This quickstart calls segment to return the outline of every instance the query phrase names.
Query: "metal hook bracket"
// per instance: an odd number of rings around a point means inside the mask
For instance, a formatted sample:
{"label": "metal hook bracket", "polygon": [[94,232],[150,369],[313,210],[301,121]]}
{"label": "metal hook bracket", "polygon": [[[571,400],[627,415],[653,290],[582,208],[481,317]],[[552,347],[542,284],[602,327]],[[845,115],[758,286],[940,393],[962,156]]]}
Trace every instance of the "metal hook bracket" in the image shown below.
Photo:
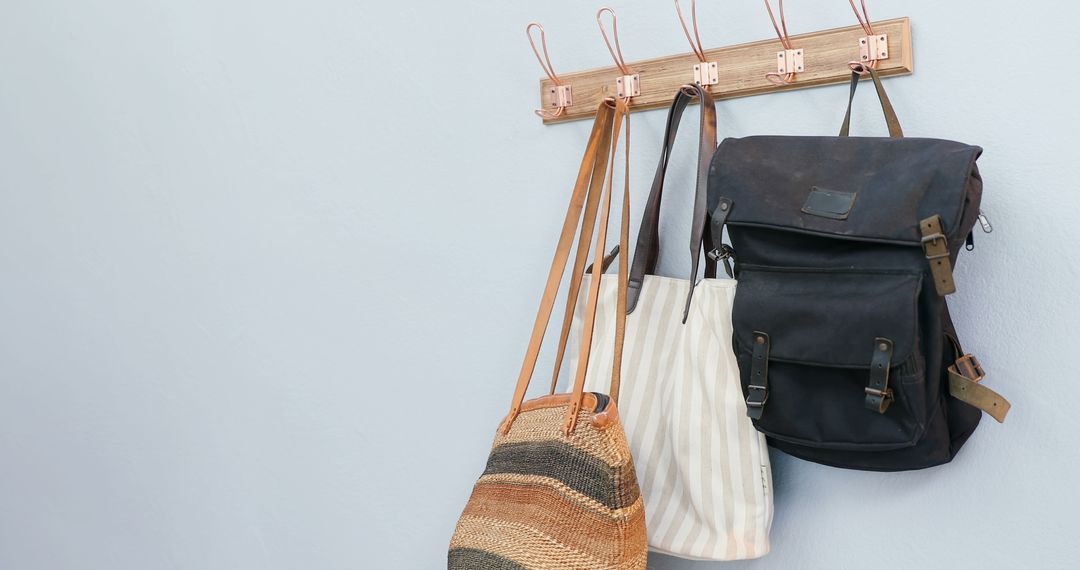
{"label": "metal hook bracket", "polygon": [[865,73],[866,68],[877,68],[878,61],[888,59],[889,55],[887,34],[878,34],[873,28],[866,4],[866,0],[860,0],[861,12],[854,0],[848,1],[865,35],[859,38],[859,47],[860,61],[848,63],[850,68],[859,73]]}
{"label": "metal hook bracket", "polygon": [[552,97],[551,106],[554,108],[565,108],[573,105],[572,89],[570,85],[554,85],[549,89]]}
{"label": "metal hook bracket", "polygon": [[869,64],[881,60],[888,59],[889,55],[888,42],[888,38],[887,34],[879,34],[865,36],[859,39],[860,61]]}
{"label": "metal hook bracket", "polygon": [[619,98],[625,99],[640,95],[640,75],[636,74],[624,75],[616,79],[616,91]]}
{"label": "metal hook bracket", "polygon": [[709,86],[719,84],[719,70],[717,62],[703,62],[694,65],[694,82],[702,86]]}
{"label": "metal hook bracket", "polygon": [[694,82],[701,86],[706,87],[719,84],[719,69],[718,62],[710,62],[706,57],[701,42],[697,23],[696,0],[691,0],[691,6],[693,30],[692,35],[683,16],[679,0],[675,0],[676,12],[685,35],[691,47],[699,62],[693,66],[694,76]]}
{"label": "metal hook bracket", "polygon": [[777,52],[777,74],[789,74],[804,72],[804,54],[802,49],[788,49]]}

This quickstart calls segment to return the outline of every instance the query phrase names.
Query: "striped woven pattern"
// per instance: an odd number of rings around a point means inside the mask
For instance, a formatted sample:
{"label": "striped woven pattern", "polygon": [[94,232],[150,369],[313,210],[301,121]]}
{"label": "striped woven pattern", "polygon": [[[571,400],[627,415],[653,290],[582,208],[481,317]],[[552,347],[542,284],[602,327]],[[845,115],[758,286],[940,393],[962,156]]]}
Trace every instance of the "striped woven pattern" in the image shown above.
{"label": "striped woven pattern", "polygon": [[594,425],[594,410],[582,409],[577,427],[570,437],[562,435],[568,398],[558,394],[529,402],[506,433],[498,432],[482,476],[476,484],[456,528],[448,556],[448,570],[625,570],[646,568],[647,547],[643,503],[627,442],[618,419],[605,425]]}
{"label": "striped woven pattern", "polygon": [[[652,550],[691,559],[731,560],[761,557],[769,551],[768,535],[773,515],[770,465],[764,436],[755,430],[747,414],[732,346],[731,308],[737,282],[729,279],[704,279],[697,284],[687,323],[680,322],[690,281],[646,275],[637,307],[627,319],[620,402],[623,426],[635,459],[646,510],[649,546]],[[600,301],[585,389],[605,386],[612,364],[616,289],[601,279]],[[576,369],[578,343],[570,342],[569,370]],[[575,316],[574,332],[580,331],[580,318]],[[577,316],[584,309],[579,302]]]}

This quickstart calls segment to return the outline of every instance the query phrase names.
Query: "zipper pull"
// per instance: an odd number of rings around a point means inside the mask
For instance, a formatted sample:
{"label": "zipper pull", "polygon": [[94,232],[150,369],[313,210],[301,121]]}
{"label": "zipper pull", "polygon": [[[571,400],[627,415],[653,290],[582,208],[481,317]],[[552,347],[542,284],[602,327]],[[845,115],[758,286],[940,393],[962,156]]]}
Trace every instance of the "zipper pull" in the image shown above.
{"label": "zipper pull", "polygon": [[980,209],[978,219],[983,231],[988,234],[992,232],[993,228],[989,220],[985,214]]}

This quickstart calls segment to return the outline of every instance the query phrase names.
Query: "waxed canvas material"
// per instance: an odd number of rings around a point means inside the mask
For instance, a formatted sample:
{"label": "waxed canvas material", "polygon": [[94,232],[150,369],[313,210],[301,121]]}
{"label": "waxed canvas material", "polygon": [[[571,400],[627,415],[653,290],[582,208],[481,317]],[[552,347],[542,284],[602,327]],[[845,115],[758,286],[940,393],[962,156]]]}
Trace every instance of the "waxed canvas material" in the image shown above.
{"label": "waxed canvas material", "polygon": [[[886,471],[918,469],[949,462],[977,426],[981,412],[948,396],[947,368],[958,355],[949,335],[955,336],[944,297],[938,296],[921,243],[920,220],[940,215],[953,264],[977,217],[982,187],[976,164],[981,148],[951,141],[909,138],[759,136],[722,141],[710,169],[708,196],[715,237],[726,227],[736,258],[735,271],[740,283],[733,305],[733,335],[744,395],[749,395],[752,343],[756,332],[769,334],[768,398],[755,427],[768,436],[771,445],[797,457],[837,467]],[[895,397],[884,414],[866,407],[865,400],[877,338],[887,338],[894,344],[888,383]],[[728,212],[716,210],[722,199],[731,200]]]}
{"label": "waxed canvas material", "polygon": [[[968,182],[976,172],[974,163],[983,150],[979,147],[946,140],[910,138],[755,136],[725,139],[719,147],[710,176],[710,181],[709,210],[714,210],[722,193],[737,203],[727,220],[731,224],[751,224],[838,237],[920,244],[918,221],[934,215],[940,215],[948,232],[961,241],[970,227],[965,228],[963,215],[968,209]],[[856,194],[846,221],[807,214],[802,211],[813,187]],[[981,196],[981,187],[973,190],[977,201]]]}

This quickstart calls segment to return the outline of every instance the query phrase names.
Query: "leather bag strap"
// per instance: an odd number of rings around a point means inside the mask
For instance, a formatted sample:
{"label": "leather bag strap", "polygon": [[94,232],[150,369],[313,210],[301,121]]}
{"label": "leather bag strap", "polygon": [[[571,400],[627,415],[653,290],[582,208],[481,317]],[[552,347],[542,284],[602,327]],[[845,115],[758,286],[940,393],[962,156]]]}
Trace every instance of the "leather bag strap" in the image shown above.
{"label": "leather bag strap", "polygon": [[[889,136],[895,138],[903,138],[903,132],[895,111],[886,93],[876,70],[866,67],[874,83],[888,128]],[[839,134],[842,138],[849,136],[851,113],[853,100],[861,77],[859,73],[853,71],[851,81],[848,106]]]}
{"label": "leather bag strap", "polygon": [[511,407],[503,428],[504,432],[508,430],[519,412],[534,371],[562,278],[567,264],[575,233],[585,205],[590,181],[599,156],[607,153],[609,149],[600,147],[605,137],[604,132],[609,131],[606,140],[610,140],[610,130],[615,110],[605,101],[599,105],[570,201],[531,335],[514,393]]}
{"label": "leather bag strap", "polygon": [[[601,283],[603,271],[602,267],[606,249],[606,241],[613,191],[613,168],[609,168],[606,190],[602,199],[603,210],[596,233],[593,265],[582,332],[580,356],[573,386],[571,401],[566,414],[564,431],[567,436],[574,431],[583,400],[584,386],[591,350]],[[626,124],[625,154],[625,169],[622,214],[620,218],[620,248],[628,246],[628,229],[630,192],[629,185],[629,108],[624,100],[619,99],[616,103],[609,162],[613,164],[621,127]],[[622,351],[625,332],[627,270],[624,256],[619,262],[618,289],[617,294],[615,342],[609,395],[616,404],[620,385]]]}
{"label": "leather bag strap", "polygon": [[[691,265],[690,288],[686,300],[683,317],[684,323],[688,315],[706,232],[707,220],[707,187],[709,170],[717,145],[717,137],[715,104],[710,94],[697,84],[685,86],[678,92],[671,105],[660,159],[649,196],[644,208],[628,284],[628,311],[633,311],[639,298],[645,275],[652,274],[655,270],[659,255],[659,215],[666,171],[683,112],[690,101],[696,98],[701,101],[700,132],[695,194],[690,242]],[[715,262],[707,261],[706,277],[715,277]]]}
{"label": "leather bag strap", "polygon": [[[618,403],[621,382],[621,367],[625,337],[628,299],[628,275],[629,271],[628,256],[624,256],[619,263],[616,314],[616,325],[612,377],[609,389],[609,395],[614,402]],[[623,102],[623,111],[626,123],[624,150],[625,157],[624,164],[624,184],[620,223],[620,242],[617,250],[628,251],[629,245],[630,205],[630,146],[629,109],[627,104]],[[597,260],[603,252],[603,249],[597,249]],[[602,263],[598,273],[603,273],[604,268]],[[614,160],[614,150],[615,144],[613,144],[612,160]],[[607,260],[606,255],[603,260]]]}
{"label": "leather bag strap", "polygon": [[[608,168],[608,150],[612,145],[610,121],[604,128],[599,148],[604,151],[598,154],[593,168],[587,195],[584,217],[581,227],[567,295],[563,321],[550,384],[549,394],[555,394],[559,376],[564,360],[574,313],[579,295],[595,227],[596,216]],[[609,262],[605,257],[605,263],[601,264],[601,272],[605,272]]]}
{"label": "leather bag strap", "polygon": [[[575,271],[571,279],[572,288],[580,289],[583,266],[588,257],[590,237],[595,233],[596,246],[582,341],[583,345],[565,428],[567,434],[573,431],[584,397],[584,378],[591,349],[591,339],[595,322],[613,188],[613,169],[609,168],[617,149],[616,142],[625,121],[626,125],[626,172],[620,240],[622,249],[628,246],[629,188],[629,108],[624,101],[604,101],[599,107],[568,209],[526,355],[517,383],[511,408],[503,427],[507,432],[519,412],[532,377],[559,288],[569,257],[575,233],[581,225],[581,235],[574,263]],[[624,319],[617,319],[615,358],[610,393],[613,400],[617,399],[622,348],[625,328],[625,269],[620,262],[619,300],[618,312]],[[565,339],[561,339],[557,361],[561,364],[565,350]],[[564,320],[563,329],[567,329],[573,314],[571,309]],[[593,229],[600,208],[600,228]],[[606,173],[606,192],[603,178]]]}

